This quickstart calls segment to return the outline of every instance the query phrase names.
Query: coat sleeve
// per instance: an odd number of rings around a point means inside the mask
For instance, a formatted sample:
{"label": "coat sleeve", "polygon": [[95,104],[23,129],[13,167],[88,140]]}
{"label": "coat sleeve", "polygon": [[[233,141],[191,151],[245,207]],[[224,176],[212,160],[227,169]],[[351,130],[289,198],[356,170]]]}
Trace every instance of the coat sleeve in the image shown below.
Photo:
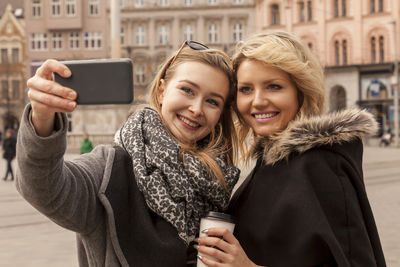
{"label": "coat sleeve", "polygon": [[91,153],[83,155],[72,161],[64,161],[64,155],[66,148],[66,139],[67,119],[65,114],[56,114],[55,130],[51,136],[44,138],[38,136],[35,131],[30,120],[30,106],[28,105],[24,111],[18,136],[17,147],[17,160],[19,169],[17,173],[16,185],[17,189],[24,198],[39,211],[61,226],[80,233],[89,233],[94,229],[103,215],[103,210],[97,196],[106,168],[110,168],[114,154],[110,152],[112,148],[101,146]]}

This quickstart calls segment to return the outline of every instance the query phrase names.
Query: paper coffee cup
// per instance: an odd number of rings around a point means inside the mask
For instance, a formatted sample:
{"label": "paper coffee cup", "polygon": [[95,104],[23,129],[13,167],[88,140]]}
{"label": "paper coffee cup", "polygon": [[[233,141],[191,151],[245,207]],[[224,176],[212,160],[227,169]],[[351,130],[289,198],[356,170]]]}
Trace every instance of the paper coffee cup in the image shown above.
{"label": "paper coffee cup", "polygon": [[[232,216],[228,214],[217,212],[208,212],[206,216],[201,219],[200,226],[200,231],[199,236],[206,236],[206,234],[201,232],[203,231],[203,230],[211,228],[224,228],[228,229],[232,234],[235,226],[234,221]],[[199,259],[197,259],[197,267],[208,267]],[[218,261],[218,260],[210,256],[206,256],[199,252],[199,255],[206,257],[213,260]]]}

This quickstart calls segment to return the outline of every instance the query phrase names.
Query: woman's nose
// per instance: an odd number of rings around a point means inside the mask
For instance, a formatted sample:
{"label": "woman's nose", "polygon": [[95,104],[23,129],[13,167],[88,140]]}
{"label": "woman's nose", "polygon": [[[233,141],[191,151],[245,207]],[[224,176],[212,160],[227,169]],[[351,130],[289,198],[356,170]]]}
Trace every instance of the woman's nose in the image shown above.
{"label": "woman's nose", "polygon": [[200,99],[198,100],[193,100],[190,106],[189,105],[189,109],[193,114],[194,116],[198,116],[203,115],[203,105],[201,100]]}
{"label": "woman's nose", "polygon": [[269,102],[267,93],[262,90],[257,90],[256,88],[253,101],[253,105],[258,106],[264,106],[268,104],[268,102]]}

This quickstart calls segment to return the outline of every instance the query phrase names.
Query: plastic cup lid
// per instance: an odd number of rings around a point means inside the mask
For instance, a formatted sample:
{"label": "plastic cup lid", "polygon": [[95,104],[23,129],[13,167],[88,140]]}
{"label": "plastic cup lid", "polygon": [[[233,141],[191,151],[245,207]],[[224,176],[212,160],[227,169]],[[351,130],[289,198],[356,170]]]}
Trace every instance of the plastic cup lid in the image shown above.
{"label": "plastic cup lid", "polygon": [[215,219],[232,223],[234,223],[234,217],[231,215],[225,213],[215,212],[213,211],[209,211],[204,218]]}

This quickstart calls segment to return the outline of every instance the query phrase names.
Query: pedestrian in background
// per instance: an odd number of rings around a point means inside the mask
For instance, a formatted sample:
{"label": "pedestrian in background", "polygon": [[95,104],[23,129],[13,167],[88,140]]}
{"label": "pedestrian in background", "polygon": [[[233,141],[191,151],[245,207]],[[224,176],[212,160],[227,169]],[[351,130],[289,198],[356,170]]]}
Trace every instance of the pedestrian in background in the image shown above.
{"label": "pedestrian in background", "polygon": [[[325,97],[323,69],[314,55],[297,37],[284,32],[259,33],[238,44],[233,60],[233,66],[237,81],[236,107],[240,121],[239,134],[239,144],[245,144],[246,137],[252,137],[250,156],[257,160],[256,167],[235,193],[231,201],[229,211],[236,219],[234,236],[227,229],[214,228],[208,229],[207,237],[200,237],[198,250],[204,254],[216,257],[222,263],[216,263],[204,256],[203,261],[208,266],[269,266],[278,267],[299,266],[382,267],[386,265],[374,218],[365,189],[362,167],[363,146],[361,137],[376,134],[377,123],[370,112],[354,109],[323,115]],[[222,240],[212,236],[223,236]],[[217,246],[220,250],[208,246]]]}
{"label": "pedestrian in background", "polygon": [[85,132],[83,135],[83,139],[81,143],[80,152],[80,154],[83,154],[91,152],[93,150],[93,146],[92,143],[89,138],[89,135]]}
{"label": "pedestrian in background", "polygon": [[10,174],[12,182],[14,179],[14,174],[12,168],[12,160],[15,158],[16,154],[16,139],[13,135],[13,133],[12,129],[8,128],[5,132],[5,137],[3,141],[2,147],[3,149],[3,157],[6,161],[7,163],[6,169],[6,173],[3,179],[5,182]]}
{"label": "pedestrian in background", "polygon": [[232,190],[239,177],[239,170],[233,166],[235,135],[231,107],[235,87],[229,57],[219,50],[210,49],[197,42],[185,41],[181,48],[167,59],[153,80],[150,92],[150,107],[139,110],[130,116],[122,127],[115,135],[117,146],[98,145],[92,152],[81,155],[72,161],[63,161],[66,146],[67,120],[65,112],[72,112],[76,107],[76,93],[69,88],[63,87],[52,79],[55,72],[66,78],[71,75],[66,66],[54,60],[47,60],[28,81],[30,103],[23,113],[18,139],[17,154],[19,169],[17,177],[17,189],[31,204],[60,225],[77,233],[78,254],[80,266],[185,267],[196,262],[196,251],[189,246],[199,232],[200,218],[210,211],[223,211],[227,208]]}

